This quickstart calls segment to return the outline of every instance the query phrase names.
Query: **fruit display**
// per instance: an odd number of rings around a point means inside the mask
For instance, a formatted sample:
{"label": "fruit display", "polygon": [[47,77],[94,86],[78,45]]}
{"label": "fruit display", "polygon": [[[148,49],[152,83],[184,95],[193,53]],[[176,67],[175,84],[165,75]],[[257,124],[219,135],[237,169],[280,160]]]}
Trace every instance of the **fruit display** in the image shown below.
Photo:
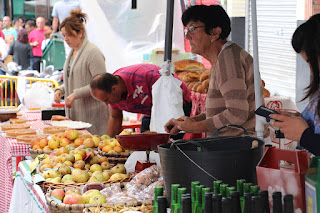
{"label": "fruit display", "polygon": [[123,164],[119,164],[115,165],[110,164],[107,157],[102,157],[95,154],[93,148],[86,148],[81,146],[69,151],[67,147],[61,147],[55,151],[56,156],[47,157],[43,159],[39,165],[38,171],[42,173],[42,177],[46,179],[46,182],[58,184],[60,183],[69,184],[77,183],[106,182],[119,182],[127,179],[130,177],[126,174],[126,170]]}

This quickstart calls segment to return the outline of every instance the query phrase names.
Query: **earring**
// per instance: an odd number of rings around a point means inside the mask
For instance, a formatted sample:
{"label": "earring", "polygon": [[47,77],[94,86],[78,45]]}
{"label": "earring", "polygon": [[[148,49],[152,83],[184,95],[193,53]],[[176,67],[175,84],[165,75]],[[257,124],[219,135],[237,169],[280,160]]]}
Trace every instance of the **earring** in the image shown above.
{"label": "earring", "polygon": [[214,40],[213,38],[209,41],[211,41],[212,44]]}

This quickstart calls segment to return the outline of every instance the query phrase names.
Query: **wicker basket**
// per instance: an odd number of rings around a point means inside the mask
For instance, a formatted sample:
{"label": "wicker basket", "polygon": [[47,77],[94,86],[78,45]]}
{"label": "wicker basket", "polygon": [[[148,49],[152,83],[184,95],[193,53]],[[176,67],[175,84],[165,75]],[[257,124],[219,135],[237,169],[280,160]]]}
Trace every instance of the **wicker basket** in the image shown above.
{"label": "wicker basket", "polygon": [[115,153],[107,153],[103,152],[99,147],[98,149],[98,153],[102,156],[103,156],[107,157],[109,162],[112,163],[116,164],[119,163],[125,163],[129,156],[131,155],[132,151],[127,152]]}
{"label": "wicker basket", "polygon": [[29,146],[29,151],[32,158],[35,159],[38,155],[42,154],[46,154],[50,155],[53,151],[47,151],[39,150],[35,150],[30,147]]}
{"label": "wicker basket", "polygon": [[[40,186],[44,193],[46,193],[50,188],[53,189],[59,189],[57,188],[63,189],[67,187],[79,187],[83,185],[87,184],[87,182],[85,183],[53,183],[45,181],[43,182],[36,183]],[[101,182],[107,186],[108,186],[115,183],[116,184],[120,187],[122,188],[133,178],[135,174],[133,173],[128,175],[130,176],[129,177],[120,181],[116,182],[109,181],[103,182]]]}

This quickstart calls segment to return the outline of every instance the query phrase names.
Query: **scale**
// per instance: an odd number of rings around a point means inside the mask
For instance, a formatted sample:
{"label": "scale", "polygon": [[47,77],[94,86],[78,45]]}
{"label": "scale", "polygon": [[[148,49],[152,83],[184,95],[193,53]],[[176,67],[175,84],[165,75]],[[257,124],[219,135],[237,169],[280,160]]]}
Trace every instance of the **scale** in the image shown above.
{"label": "scale", "polygon": [[116,137],[121,146],[126,150],[139,151],[145,151],[146,153],[146,160],[142,161],[137,161],[135,168],[135,172],[139,172],[151,166],[156,164],[157,163],[150,162],[150,152],[152,151],[156,151],[158,150],[157,146],[161,144],[168,143],[170,134],[162,133],[157,133],[155,134],[147,134],[125,135],[117,135]]}

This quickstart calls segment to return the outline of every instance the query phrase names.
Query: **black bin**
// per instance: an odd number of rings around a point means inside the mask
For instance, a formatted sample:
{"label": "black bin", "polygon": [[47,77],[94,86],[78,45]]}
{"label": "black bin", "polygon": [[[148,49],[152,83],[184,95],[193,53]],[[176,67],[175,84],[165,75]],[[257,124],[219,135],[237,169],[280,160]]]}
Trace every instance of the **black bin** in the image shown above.
{"label": "black bin", "polygon": [[[254,184],[257,184],[256,173],[256,167],[263,155],[264,143],[263,141],[257,138],[249,136],[244,129],[245,136],[227,136],[221,137],[217,136],[219,130],[226,127],[221,127],[212,137],[192,140],[179,140],[172,143],[162,144],[158,146],[158,149],[165,182],[166,196],[170,201],[171,187],[172,184],[179,184],[183,187],[186,187],[188,192],[190,192],[191,184],[192,181],[200,181],[200,184],[212,188],[213,184],[214,178],[221,180],[225,183],[235,187],[237,179],[243,179]],[[258,143],[257,148],[252,148],[252,143],[255,139]]]}

